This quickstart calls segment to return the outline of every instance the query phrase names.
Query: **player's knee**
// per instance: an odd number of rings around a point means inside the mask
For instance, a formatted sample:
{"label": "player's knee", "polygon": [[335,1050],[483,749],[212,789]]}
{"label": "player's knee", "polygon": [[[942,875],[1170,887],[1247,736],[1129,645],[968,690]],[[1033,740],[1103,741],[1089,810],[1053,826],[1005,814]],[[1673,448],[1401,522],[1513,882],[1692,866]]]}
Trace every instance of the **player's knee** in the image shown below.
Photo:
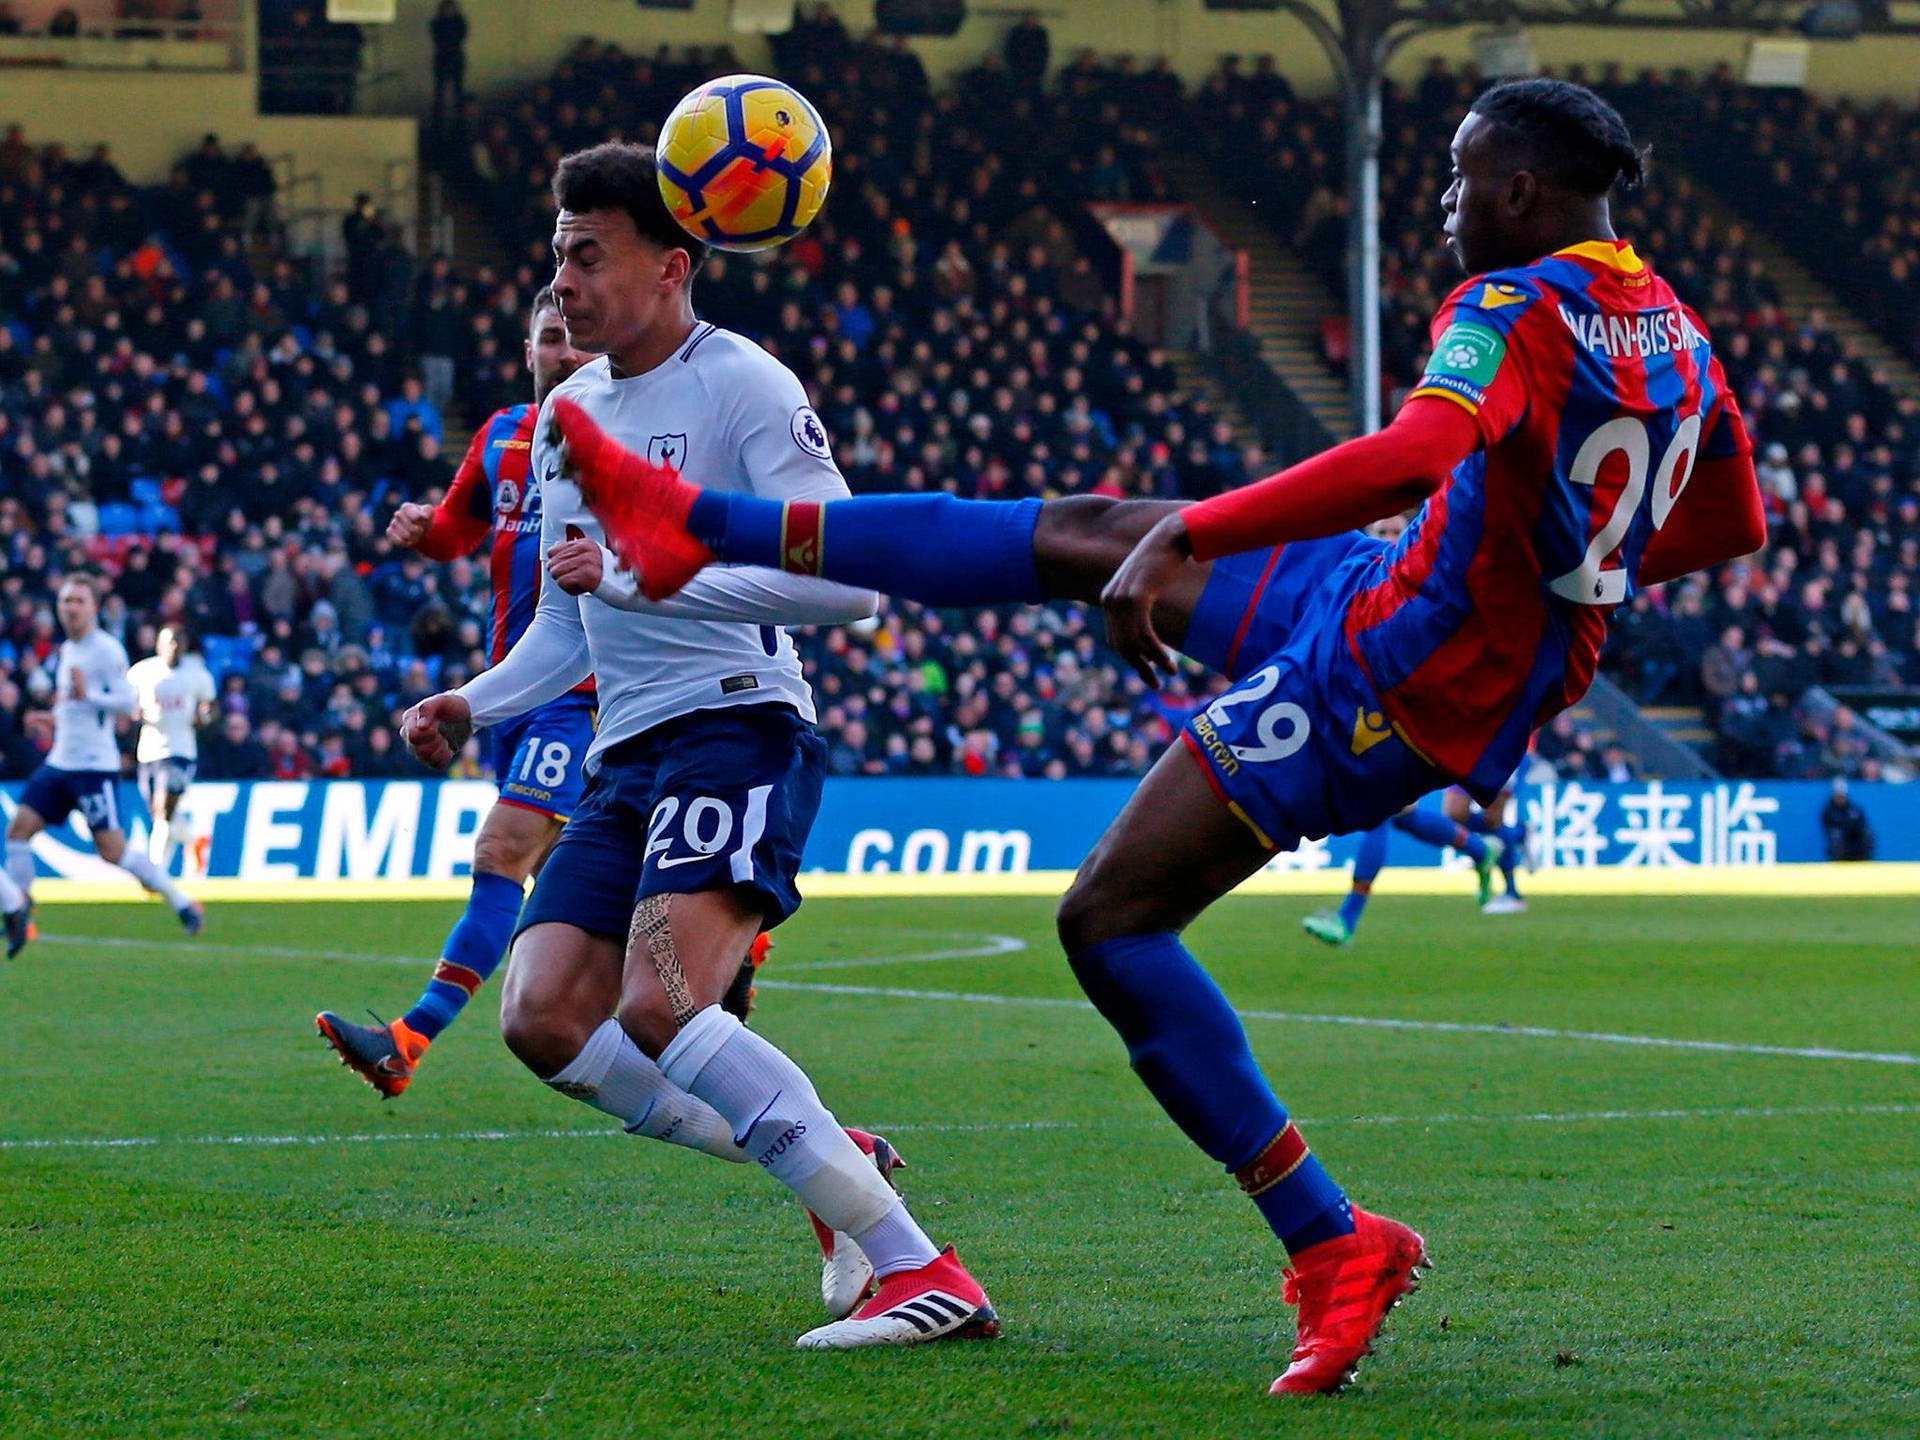
{"label": "player's knee", "polygon": [[17,810],[7,826],[6,835],[10,841],[23,841],[31,838],[34,833],[34,819],[22,810]]}
{"label": "player's knee", "polygon": [[1096,866],[1085,866],[1059,903],[1056,913],[1056,929],[1063,948],[1071,956],[1124,932],[1116,927],[1116,899]]}
{"label": "player's knee", "polygon": [[672,1012],[663,995],[629,994],[624,996],[616,1013],[621,1025],[643,1053],[656,1060],[667,1048],[681,1027],[681,1022]]}
{"label": "player's knee", "polygon": [[560,1072],[579,1054],[604,1018],[575,1013],[557,997],[524,987],[513,987],[503,993],[500,1014],[501,1036],[512,1054],[537,1076],[545,1079]]}
{"label": "player's knee", "polygon": [[110,864],[118,864],[124,855],[126,846],[124,835],[116,831],[95,831],[93,837],[95,851],[100,859]]}
{"label": "player's knee", "polygon": [[492,833],[484,829],[476,838],[472,865],[475,873],[493,874],[522,884],[534,868],[534,860],[539,848],[538,842],[530,842],[526,836],[516,833],[506,834]]}

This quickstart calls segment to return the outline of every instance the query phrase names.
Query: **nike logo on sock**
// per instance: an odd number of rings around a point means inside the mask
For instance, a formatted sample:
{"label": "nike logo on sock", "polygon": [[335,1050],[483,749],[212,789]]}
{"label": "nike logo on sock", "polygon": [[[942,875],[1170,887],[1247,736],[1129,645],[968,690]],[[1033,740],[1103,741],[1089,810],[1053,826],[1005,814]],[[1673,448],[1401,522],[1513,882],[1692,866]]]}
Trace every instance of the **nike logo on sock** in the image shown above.
{"label": "nike logo on sock", "polygon": [[744,1148],[753,1130],[773,1107],[784,1091],[779,1089],[743,1131],[733,1136],[733,1142],[737,1147]]}

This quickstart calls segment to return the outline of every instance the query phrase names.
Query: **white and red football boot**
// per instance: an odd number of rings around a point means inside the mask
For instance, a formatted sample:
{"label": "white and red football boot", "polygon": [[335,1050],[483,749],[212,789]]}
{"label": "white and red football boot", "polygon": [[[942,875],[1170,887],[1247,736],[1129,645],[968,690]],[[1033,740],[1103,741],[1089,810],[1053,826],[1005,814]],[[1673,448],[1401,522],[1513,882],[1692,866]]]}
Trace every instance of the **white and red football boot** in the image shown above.
{"label": "white and red football boot", "polygon": [[948,1339],[991,1339],[999,1333],[998,1318],[984,1291],[962,1265],[950,1245],[934,1261],[917,1269],[898,1272],[882,1280],[877,1293],[850,1316],[802,1334],[796,1342],[799,1348],[815,1350],[848,1349],[882,1345],[908,1345]]}

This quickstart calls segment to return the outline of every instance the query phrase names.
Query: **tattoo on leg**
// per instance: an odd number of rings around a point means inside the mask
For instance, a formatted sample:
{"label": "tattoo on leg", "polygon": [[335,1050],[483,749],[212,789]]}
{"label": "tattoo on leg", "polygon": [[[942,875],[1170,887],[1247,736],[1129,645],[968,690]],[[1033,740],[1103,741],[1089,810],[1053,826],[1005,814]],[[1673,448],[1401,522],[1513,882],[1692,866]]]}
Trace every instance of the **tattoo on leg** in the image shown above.
{"label": "tattoo on leg", "polygon": [[629,951],[636,943],[645,945],[665,991],[674,1023],[683,1028],[696,1014],[684,972],[678,960],[669,922],[670,895],[655,895],[644,898],[635,908],[629,939]]}

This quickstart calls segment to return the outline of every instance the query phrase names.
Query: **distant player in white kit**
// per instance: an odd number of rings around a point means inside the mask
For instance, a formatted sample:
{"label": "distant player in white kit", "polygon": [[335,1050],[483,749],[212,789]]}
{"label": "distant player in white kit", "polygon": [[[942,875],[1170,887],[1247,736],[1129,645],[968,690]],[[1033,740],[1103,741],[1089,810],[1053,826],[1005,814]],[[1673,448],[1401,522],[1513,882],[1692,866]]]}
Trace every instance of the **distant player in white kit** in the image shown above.
{"label": "distant player in white kit", "polygon": [[197,728],[212,722],[216,697],[215,681],[194,648],[190,633],[183,624],[164,627],[156,638],[156,654],[133,665],[127,677],[134,690],[141,727],[136,748],[139,784],[151,816],[148,856],[162,875],[168,871],[173,852],[188,840],[181,802],[194,779],[197,763]]}
{"label": "distant player in white kit", "polygon": [[856,1240],[879,1280],[878,1294],[851,1315],[800,1338],[808,1349],[908,1343],[997,1332],[988,1298],[952,1253],[936,1249],[859,1143],[832,1117],[801,1068],[719,1005],[749,942],[793,913],[801,851],[821,798],[825,746],[813,729],[814,701],[783,623],[843,623],[871,615],[873,593],[761,569],[714,567],[666,603],[649,604],[614,563],[551,438],[550,413],[565,396],[627,446],[711,486],[786,499],[843,497],[848,493],[798,379],[749,340],[695,319],[688,287],[705,253],[667,214],[648,148],[615,142],[568,156],[556,170],[555,293],[574,347],[602,353],[557,388],[544,406],[532,453],[550,574],[533,621],[503,661],[459,690],[428,698],[406,716],[406,740],[428,766],[444,767],[475,725],[495,724],[557,698],[592,672],[601,703],[585,791],[523,910],[501,1005],[507,1044],[545,1082],[640,1129],[667,1123],[716,1133],[790,1189],[829,1227]]}
{"label": "distant player in white kit", "polygon": [[135,698],[123,645],[97,626],[97,594],[87,577],[72,575],[59,586],[56,611],[66,638],[58,653],[55,684],[54,743],[47,760],[28,779],[7,830],[6,875],[0,878],[0,909],[5,911],[9,954],[16,954],[27,938],[27,908],[35,873],[31,838],[79,810],[100,859],[125,869],[146,889],[163,897],[191,936],[201,932],[204,912],[142,853],[128,849],[116,794],[121,770],[116,721],[134,711]]}

